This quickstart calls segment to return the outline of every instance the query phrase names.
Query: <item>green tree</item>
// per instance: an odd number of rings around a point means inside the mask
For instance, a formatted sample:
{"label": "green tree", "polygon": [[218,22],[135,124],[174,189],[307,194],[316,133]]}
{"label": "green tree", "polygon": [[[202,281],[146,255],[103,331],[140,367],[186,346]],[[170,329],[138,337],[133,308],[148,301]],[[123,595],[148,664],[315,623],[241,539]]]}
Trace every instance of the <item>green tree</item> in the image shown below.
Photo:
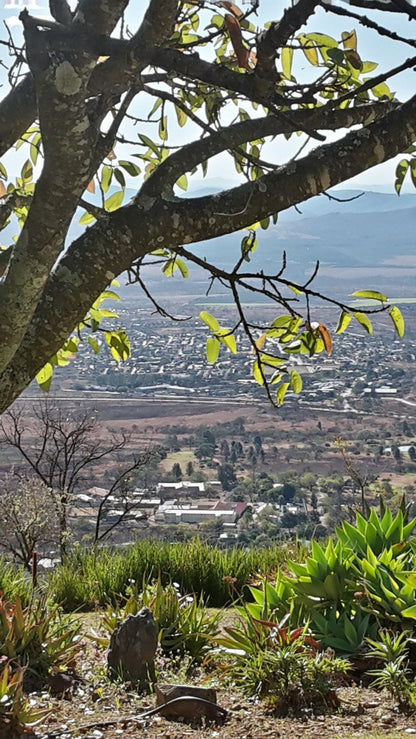
{"label": "green tree", "polygon": [[194,467],[192,461],[188,461],[187,465],[186,466],[186,475],[189,477],[191,477],[194,471]]}
{"label": "green tree", "polygon": [[[129,358],[129,339],[101,301],[115,295],[108,289],[115,277],[124,272],[157,304],[146,283],[146,268],[158,261],[165,276],[187,276],[190,264],[203,269],[210,281],[218,279],[232,290],[239,314],[238,322],[247,332],[255,355],[251,367],[255,378],[279,404],[289,385],[298,393],[302,383],[297,372],[281,364],[272,347],[257,344],[257,333],[246,319],[240,294],[249,279],[250,290],[269,297],[282,323],[265,328],[279,341],[300,340],[291,350],[311,354],[330,349],[330,337],[324,326],[310,321],[310,283],[295,286],[283,269],[256,273],[246,265],[257,242],[257,223],[265,229],[277,214],[409,149],[416,138],[416,97],[411,96],[400,105],[388,87],[389,78],[414,67],[407,39],[363,17],[367,8],[381,3],[353,0],[365,9],[357,11],[315,0],[300,0],[280,6],[277,20],[256,15],[259,3],[220,4],[151,0],[139,4],[126,0],[80,0],[73,2],[49,0],[51,20],[33,17],[26,9],[20,15],[22,38],[16,44],[4,27],[2,43],[9,47],[10,65],[0,104],[0,157],[21,146],[19,157],[11,157],[9,173],[1,162],[0,228],[11,227],[5,234],[8,247],[1,252],[0,319],[0,412],[4,411],[36,375],[44,390],[50,386],[54,366],[67,364],[84,340],[95,353],[100,351],[99,335],[116,361]],[[239,185],[198,197],[177,197],[193,175],[206,175],[208,164],[222,155],[242,177]],[[246,229],[241,245],[241,257],[229,272],[194,252],[189,245]],[[352,21],[369,25],[369,32],[402,52],[402,60],[380,72],[357,41]],[[202,315],[210,330],[207,351],[209,361],[214,362],[220,349],[236,352],[234,333],[207,314]],[[371,331],[368,316],[332,299],[340,317],[339,332],[353,319]],[[334,36],[315,34],[325,11],[334,14]],[[409,15],[414,22],[413,8],[405,1],[380,5]],[[397,171],[396,191],[414,162],[404,158]],[[291,144],[284,159],[283,142],[299,134],[299,156],[294,156]],[[81,208],[83,232],[75,239],[68,233]],[[404,330],[398,309],[388,307],[399,334]],[[124,204],[127,185],[135,184],[135,197]],[[347,29],[341,36],[335,25],[341,12]],[[289,300],[293,286],[299,293],[296,305]],[[377,306],[387,307],[383,297],[374,293]],[[271,371],[276,385],[264,384]]]}
{"label": "green tree", "polygon": [[237,478],[233,467],[230,463],[226,463],[218,467],[218,478],[222,484],[224,491],[229,491],[233,489],[237,483]]}
{"label": "green tree", "polygon": [[172,467],[172,474],[175,479],[178,480],[182,479],[182,470],[180,464],[177,462],[175,462]]}

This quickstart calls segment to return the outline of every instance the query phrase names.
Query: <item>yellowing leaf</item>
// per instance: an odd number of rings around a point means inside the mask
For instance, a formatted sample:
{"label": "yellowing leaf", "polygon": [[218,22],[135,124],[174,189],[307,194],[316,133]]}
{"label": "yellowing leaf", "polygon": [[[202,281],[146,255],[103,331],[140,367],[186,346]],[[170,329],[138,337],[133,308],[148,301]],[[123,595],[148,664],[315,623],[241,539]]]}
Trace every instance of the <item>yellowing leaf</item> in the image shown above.
{"label": "yellowing leaf", "polygon": [[382,302],[387,301],[387,297],[379,291],[367,290],[356,291],[356,292],[352,293],[352,297],[364,298],[369,299],[377,300]]}
{"label": "yellowing leaf", "polygon": [[290,374],[290,384],[292,388],[293,391],[297,394],[301,392],[303,385],[302,379],[298,372],[296,370],[292,370]]}
{"label": "yellowing leaf", "polygon": [[367,333],[371,335],[373,331],[371,322],[367,315],[364,314],[360,312],[353,312],[353,315],[358,322],[364,327],[367,332]]}
{"label": "yellowing leaf", "polygon": [[215,332],[220,329],[219,328],[219,324],[217,320],[217,319],[207,312],[206,311],[202,311],[199,316],[202,321],[211,329],[211,331]]}
{"label": "yellowing leaf", "polygon": [[[262,350],[264,346],[266,341],[267,335],[268,334],[264,333],[255,341],[255,346],[259,352],[260,351]],[[255,353],[255,350],[253,346],[253,353]]]}
{"label": "yellowing leaf", "polygon": [[289,387],[289,383],[282,383],[279,388],[276,395],[276,401],[279,406],[283,404],[284,398]]}
{"label": "yellowing leaf", "polygon": [[2,198],[6,196],[7,195],[7,191],[2,181],[0,181],[0,198]]}
{"label": "yellowing leaf", "polygon": [[254,378],[259,385],[264,385],[264,378],[262,374],[258,360],[254,361],[252,370]]}
{"label": "yellowing leaf", "polygon": [[357,31],[353,30],[350,32],[343,32],[342,35],[342,42],[343,40],[344,49],[351,49],[355,51],[357,50],[357,37],[356,32]]}
{"label": "yellowing leaf", "polygon": [[207,360],[210,364],[214,364],[219,356],[220,343],[218,339],[214,337],[208,337],[206,347],[206,352]]}
{"label": "yellowing leaf", "polygon": [[400,338],[402,338],[404,334],[404,320],[400,310],[397,306],[394,306],[390,309],[389,314],[394,324],[397,333]]}
{"label": "yellowing leaf", "polygon": [[53,365],[49,362],[36,374],[36,379],[39,385],[43,391],[48,392],[50,388],[52,380],[53,372]]}
{"label": "yellowing leaf", "polygon": [[345,311],[342,311],[340,315],[337,327],[335,333],[340,334],[344,332],[348,326],[351,321],[352,317],[350,314]]}
{"label": "yellowing leaf", "polygon": [[281,60],[283,75],[286,79],[291,79],[291,74],[293,55],[293,48],[284,47],[281,53]]}

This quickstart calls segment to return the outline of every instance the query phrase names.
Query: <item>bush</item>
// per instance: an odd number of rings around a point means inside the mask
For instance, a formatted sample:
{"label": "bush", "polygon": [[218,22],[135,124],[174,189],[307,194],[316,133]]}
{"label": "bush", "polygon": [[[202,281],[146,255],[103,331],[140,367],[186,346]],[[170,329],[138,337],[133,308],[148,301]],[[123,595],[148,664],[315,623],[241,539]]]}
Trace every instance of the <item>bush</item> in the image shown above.
{"label": "bush", "polygon": [[[133,585],[131,594],[123,605],[114,607],[108,606],[102,620],[102,627],[111,635],[118,624],[128,616],[136,614],[143,607],[148,607],[152,612],[159,631],[159,642],[161,650],[165,655],[176,656],[188,656],[191,663],[201,663],[210,645],[210,640],[217,632],[222,615],[220,611],[210,612],[206,609],[202,596],[198,599],[193,595],[181,595],[176,586],[170,584],[163,588],[159,577],[155,583],[151,584],[144,583],[140,593]],[[109,638],[97,638],[98,643],[103,647],[107,647],[109,643]]]}
{"label": "bush", "polygon": [[82,607],[90,608],[94,606],[120,602],[127,594],[131,579],[138,583],[149,582],[160,575],[162,586],[176,581],[182,593],[194,593],[199,598],[202,594],[210,606],[219,607],[231,602],[234,597],[230,593],[230,579],[240,591],[258,573],[274,573],[290,554],[298,556],[297,551],[286,546],[274,546],[258,551],[254,549],[245,550],[236,548],[225,550],[202,543],[198,538],[182,543],[172,543],[142,540],[123,550],[107,548],[96,550],[77,549],[50,577],[49,588],[57,602],[62,602],[67,611]]}
{"label": "bush", "polygon": [[61,609],[57,606],[50,608],[45,597],[33,600],[27,608],[22,608],[20,599],[17,595],[13,602],[0,598],[0,655],[16,664],[27,667],[28,673],[43,680],[53,670],[60,670],[66,668],[74,659],[80,648],[78,638],[80,623],[61,613]]}

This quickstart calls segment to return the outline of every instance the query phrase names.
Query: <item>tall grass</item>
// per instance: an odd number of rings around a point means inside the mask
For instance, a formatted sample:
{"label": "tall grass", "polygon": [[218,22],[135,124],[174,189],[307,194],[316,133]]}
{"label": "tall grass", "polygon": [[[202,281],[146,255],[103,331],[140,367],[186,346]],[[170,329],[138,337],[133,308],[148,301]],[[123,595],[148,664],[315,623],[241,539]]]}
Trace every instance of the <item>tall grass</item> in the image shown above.
{"label": "tall grass", "polygon": [[89,608],[110,602],[115,603],[124,595],[132,580],[137,584],[160,577],[162,584],[177,582],[182,593],[195,593],[198,597],[202,594],[210,606],[221,607],[232,600],[231,590],[235,587],[240,593],[246,584],[258,573],[268,574],[274,572],[290,558],[297,558],[301,554],[291,546],[275,546],[264,549],[241,549],[221,550],[203,543],[198,538],[184,543],[169,544],[165,542],[142,540],[124,549],[105,548],[98,550],[77,549],[49,578],[49,591],[56,601],[62,603],[66,609]]}
{"label": "tall grass", "polygon": [[26,606],[30,600],[32,589],[32,582],[30,577],[26,571],[21,567],[8,563],[4,557],[0,557],[0,592],[6,600],[14,600],[15,596],[19,596],[23,605]]}

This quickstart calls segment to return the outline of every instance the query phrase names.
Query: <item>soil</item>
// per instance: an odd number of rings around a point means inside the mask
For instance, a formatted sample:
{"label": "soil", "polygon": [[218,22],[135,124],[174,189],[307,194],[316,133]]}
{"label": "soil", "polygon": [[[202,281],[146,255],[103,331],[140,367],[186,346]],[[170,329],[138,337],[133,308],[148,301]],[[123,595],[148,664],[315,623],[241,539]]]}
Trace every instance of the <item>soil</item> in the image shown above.
{"label": "soil", "polygon": [[[52,731],[59,739],[86,737],[109,739],[120,737],[138,737],[142,735],[147,739],[180,739],[187,736],[196,739],[234,739],[238,736],[242,739],[264,739],[268,737],[323,739],[331,737],[378,739],[382,737],[396,739],[416,734],[416,717],[400,714],[387,697],[369,689],[351,687],[338,689],[341,706],[336,713],[318,715],[313,717],[285,718],[275,717],[265,701],[255,704],[237,692],[218,691],[218,703],[229,710],[229,717],[224,725],[192,725],[155,716],[140,722],[132,721],[132,717],[155,706],[153,696],[139,699],[129,694],[121,697],[120,690],[104,692],[103,698],[98,698],[92,689],[76,689],[65,699],[52,698],[52,715],[35,734],[36,738],[47,737]],[[115,721],[114,725],[104,726],[102,722]],[[90,727],[86,732],[81,729],[86,724]],[[69,729],[74,733],[68,734]]]}
{"label": "soil", "polygon": [[[200,670],[186,673],[186,661],[173,665],[167,658],[157,657],[157,666],[159,682],[196,684],[215,688],[217,692],[217,703],[229,712],[225,724],[221,726],[197,723],[193,724],[170,720],[157,715],[142,721],[133,721],[134,717],[155,707],[155,695],[140,696],[125,686],[108,682],[106,675],[106,653],[97,649],[90,639],[85,639],[83,650],[77,664],[77,677],[62,696],[54,696],[47,690],[31,692],[30,699],[34,705],[51,708],[51,713],[33,734],[33,739],[78,739],[87,737],[93,739],[115,739],[119,737],[153,739],[182,739],[187,736],[196,739],[263,739],[273,738],[296,739],[301,738],[316,739],[358,738],[365,739],[402,739],[416,733],[416,713],[402,714],[387,695],[368,688],[352,684],[336,689],[339,705],[337,709],[315,715],[307,711],[295,717],[282,718],[275,715],[270,702],[250,699],[233,687],[222,685],[215,675],[209,677]],[[98,627],[99,614],[83,614],[84,634]]]}

